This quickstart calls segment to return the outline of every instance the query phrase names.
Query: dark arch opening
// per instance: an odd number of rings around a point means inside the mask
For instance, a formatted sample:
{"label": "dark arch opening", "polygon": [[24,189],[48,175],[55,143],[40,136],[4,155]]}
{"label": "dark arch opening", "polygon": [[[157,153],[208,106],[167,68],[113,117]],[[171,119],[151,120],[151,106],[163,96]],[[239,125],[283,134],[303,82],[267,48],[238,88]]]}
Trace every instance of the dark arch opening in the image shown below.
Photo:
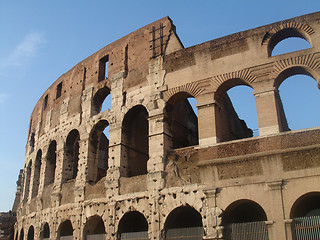
{"label": "dark arch opening", "polygon": [[202,239],[203,231],[203,227],[201,214],[191,206],[187,205],[188,206],[182,206],[178,207],[171,211],[166,220],[164,227],[166,239],[191,239],[198,240]]}
{"label": "dark arch opening", "polygon": [[290,214],[290,218],[305,217],[316,216],[320,216],[320,192],[311,192],[302,196],[296,200],[292,207]]}
{"label": "dark arch opening", "polygon": [[317,104],[320,100],[319,88],[317,88],[317,84],[309,70],[303,67],[292,67],[280,73],[276,79],[274,84],[278,91],[278,104],[280,120],[283,131],[295,130],[319,126],[320,113],[314,110],[318,108]]}
{"label": "dark arch opening", "polygon": [[41,165],[42,157],[42,153],[41,149],[39,149],[36,156],[34,170],[33,186],[32,191],[32,198],[36,197],[38,194],[39,185],[40,181],[40,175]]}
{"label": "dark arch opening", "polygon": [[34,227],[32,226],[30,226],[28,231],[27,240],[34,240]]}
{"label": "dark arch opening", "polygon": [[[284,40],[291,38],[298,38],[302,40],[304,42],[308,42],[303,45],[302,44],[302,49],[305,49],[311,47],[310,40],[308,39],[308,35],[301,31],[297,29],[293,28],[286,28],[276,33],[270,40],[268,46],[268,56],[273,56],[277,54],[274,54],[275,47],[281,42]],[[293,51],[301,50],[301,48],[299,45],[295,47]]]}
{"label": "dark arch opening", "polygon": [[19,240],[23,240],[24,238],[24,232],[23,227],[20,231],[19,238]]}
{"label": "dark arch opening", "polygon": [[109,88],[105,86],[97,91],[93,98],[92,103],[92,115],[95,115],[101,112],[106,110],[111,109],[111,104],[112,100],[110,90]]}
{"label": "dark arch opening", "polygon": [[50,230],[48,222],[47,224],[46,222],[43,226],[42,230],[40,234],[41,239],[50,238]]}
{"label": "dark arch opening", "polygon": [[122,127],[122,163],[123,173],[126,177],[130,177],[134,176],[143,175],[147,173],[147,162],[149,158],[149,132],[148,113],[145,107],[141,105],[137,105],[130,109],[126,114],[123,120]]}
{"label": "dark arch opening", "polygon": [[45,177],[44,186],[46,186],[51,184],[54,182],[56,165],[56,148],[57,144],[55,140],[54,140],[50,143],[47,154],[46,163]]}
{"label": "dark arch opening", "polygon": [[89,159],[89,161],[93,161],[93,164],[90,164],[88,171],[88,176],[89,182],[94,182],[94,183],[98,181],[102,178],[106,176],[107,168],[108,170],[109,147],[109,139],[108,141],[109,134],[108,130],[109,125],[108,121],[104,120],[100,120],[93,128],[90,134],[90,148],[89,152],[93,155]]}
{"label": "dark arch opening", "polygon": [[166,122],[168,126],[172,139],[172,147],[173,149],[191,146],[198,145],[198,118],[195,105],[196,105],[196,99],[187,92],[181,92],[172,96],[168,101],[166,105]]}
{"label": "dark arch opening", "polygon": [[241,223],[252,222],[263,221],[267,221],[267,217],[262,207],[258,204],[257,203],[250,200],[239,200],[235,202],[234,202],[227,207],[222,216],[222,225],[230,224],[235,223]]}
{"label": "dark arch opening", "polygon": [[106,234],[105,230],[105,226],[103,221],[101,217],[97,215],[93,216],[91,216],[86,223],[85,227],[84,228],[84,234],[85,240],[88,236],[93,235],[102,235]]}
{"label": "dark arch opening", "polygon": [[26,169],[25,187],[24,196],[24,201],[27,201],[29,196],[30,188],[31,175],[32,169],[32,161],[30,161],[27,168]]}
{"label": "dark arch opening", "polygon": [[200,213],[196,210],[190,206],[186,205],[188,206],[182,206],[178,207],[172,211],[170,213],[167,218],[165,222],[165,228],[166,230],[170,229],[179,228],[202,227],[202,218]]}
{"label": "dark arch opening", "polygon": [[[139,232],[141,237],[145,237],[146,234],[147,236],[148,228],[148,223],[144,215],[137,211],[130,211],[132,212],[127,212],[121,219],[118,226],[118,237],[123,238],[128,234],[125,233],[137,233]],[[139,234],[135,235],[138,236],[138,235]],[[141,238],[144,239],[146,238]]]}
{"label": "dark arch opening", "polygon": [[[236,105],[241,114],[241,118],[252,120],[254,129],[257,129],[257,117],[255,105],[255,101],[252,93],[249,92],[251,87],[243,80],[236,78],[234,79],[230,79],[221,84],[217,90],[215,94],[215,100],[217,105],[216,118],[216,131],[217,137],[221,143],[222,142],[233,140],[248,138],[253,136],[253,130],[248,127],[246,121],[240,118],[240,117],[234,106],[234,104]],[[239,101],[240,98],[241,103],[248,105],[242,101],[244,100],[249,101],[250,105],[249,104],[250,108],[239,107],[236,101]],[[229,94],[230,92],[231,97],[236,99],[231,100]],[[241,95],[235,96],[234,95],[240,94]]]}
{"label": "dark arch opening", "polygon": [[73,234],[73,229],[72,224],[70,220],[68,220],[64,221],[64,222],[60,224],[58,231],[58,235],[59,237],[62,236],[72,236]]}
{"label": "dark arch opening", "polygon": [[75,179],[77,175],[78,171],[79,151],[79,144],[80,136],[78,130],[74,129],[67,135],[65,151],[66,152],[65,157],[64,169],[62,170],[64,171],[63,178],[63,183],[67,182],[68,180]]}

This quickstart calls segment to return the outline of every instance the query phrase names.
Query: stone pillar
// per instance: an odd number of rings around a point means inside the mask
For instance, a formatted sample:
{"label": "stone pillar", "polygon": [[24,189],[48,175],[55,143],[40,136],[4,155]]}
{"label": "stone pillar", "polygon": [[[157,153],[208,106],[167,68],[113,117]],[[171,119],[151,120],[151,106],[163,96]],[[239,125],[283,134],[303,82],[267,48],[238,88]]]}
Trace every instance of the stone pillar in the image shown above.
{"label": "stone pillar", "polygon": [[52,207],[58,207],[60,204],[61,198],[61,194],[60,194],[62,183],[64,160],[65,149],[64,148],[64,142],[62,141],[57,141],[56,152],[56,164],[55,175],[54,180],[53,191],[51,195],[51,201]]}
{"label": "stone pillar", "polygon": [[217,126],[218,128],[217,119],[217,114],[216,112],[218,107],[215,100],[214,101],[213,93],[207,93],[209,94],[204,94],[197,97],[198,118],[199,140],[199,146],[201,147],[205,147],[219,142],[220,141],[217,133]]}
{"label": "stone pillar", "polygon": [[293,219],[286,219],[284,220],[287,237],[287,240],[294,240],[294,238],[292,232],[292,227],[293,227],[292,225]]}
{"label": "stone pillar", "polygon": [[287,122],[284,113],[281,101],[279,95],[278,90],[274,88],[270,89],[263,90],[255,91],[254,94],[256,101],[257,112],[259,127],[259,135],[262,136],[271,134],[275,134],[280,132],[288,130]]}
{"label": "stone pillar", "polygon": [[[45,179],[45,173],[46,175],[45,171],[47,166],[47,160],[46,162],[47,156],[47,151],[43,151],[42,153],[41,166],[39,180],[38,196],[39,194],[41,195],[43,191],[44,187]],[[48,145],[45,145],[43,149],[43,150],[47,150],[48,149]]]}
{"label": "stone pillar", "polygon": [[268,223],[272,221],[274,223],[272,224],[268,224],[269,238],[269,240],[273,240],[284,239],[288,240],[285,229],[284,220],[285,216],[284,215],[283,209],[282,194],[283,182],[281,181],[277,181],[273,182],[267,183],[269,189],[269,195],[270,209],[273,209],[270,212],[269,216]]}

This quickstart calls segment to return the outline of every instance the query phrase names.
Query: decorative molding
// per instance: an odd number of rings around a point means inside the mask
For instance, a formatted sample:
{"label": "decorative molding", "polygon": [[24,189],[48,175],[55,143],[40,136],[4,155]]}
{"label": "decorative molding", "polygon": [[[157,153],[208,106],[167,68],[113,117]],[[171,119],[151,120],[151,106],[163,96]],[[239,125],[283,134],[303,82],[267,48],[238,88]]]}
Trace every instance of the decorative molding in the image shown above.
{"label": "decorative molding", "polygon": [[191,83],[187,83],[187,84],[172,88],[167,90],[168,91],[163,92],[163,98],[166,102],[173,96],[178,93],[182,92],[186,92],[196,98],[199,95],[203,92],[205,91],[205,89],[201,87],[199,82],[195,82]]}
{"label": "decorative molding", "polygon": [[245,69],[241,70],[214,76],[211,81],[211,84],[215,92],[225,81],[232,79],[240,79],[249,84],[250,85],[255,81],[256,77],[252,75],[250,70],[249,69]]}
{"label": "decorative molding", "polygon": [[273,28],[268,32],[264,35],[261,45],[267,45],[270,39],[278,32],[284,29],[291,28],[297,29],[302,31],[310,35],[314,34],[316,32],[308,25],[303,23],[299,23],[292,21],[288,21],[290,22],[285,22],[281,23],[277,26]]}

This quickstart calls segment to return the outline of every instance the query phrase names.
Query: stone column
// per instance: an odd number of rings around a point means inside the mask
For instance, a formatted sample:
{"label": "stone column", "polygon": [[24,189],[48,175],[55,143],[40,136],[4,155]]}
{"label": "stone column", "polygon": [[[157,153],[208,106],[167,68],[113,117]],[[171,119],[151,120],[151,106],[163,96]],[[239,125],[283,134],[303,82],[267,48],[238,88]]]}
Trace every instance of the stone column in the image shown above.
{"label": "stone column", "polygon": [[218,126],[217,121],[217,113],[216,113],[218,106],[217,107],[217,102],[214,100],[213,93],[207,93],[209,94],[204,94],[197,97],[198,118],[199,140],[199,146],[201,147],[205,147],[219,142],[220,141],[218,136],[217,129]]}
{"label": "stone column", "polygon": [[283,131],[287,131],[288,129],[287,123],[282,105],[279,94],[277,89],[271,88],[272,89],[267,89],[253,92],[256,100],[257,113],[259,126],[259,135],[262,136],[271,134],[275,134]]}
{"label": "stone column", "polygon": [[62,180],[64,155],[65,151],[64,146],[64,142],[60,140],[61,141],[57,141],[56,152],[56,164],[55,175],[54,180],[53,191],[51,195],[51,203],[52,207],[57,207],[60,205],[61,197],[60,190],[61,192]]}

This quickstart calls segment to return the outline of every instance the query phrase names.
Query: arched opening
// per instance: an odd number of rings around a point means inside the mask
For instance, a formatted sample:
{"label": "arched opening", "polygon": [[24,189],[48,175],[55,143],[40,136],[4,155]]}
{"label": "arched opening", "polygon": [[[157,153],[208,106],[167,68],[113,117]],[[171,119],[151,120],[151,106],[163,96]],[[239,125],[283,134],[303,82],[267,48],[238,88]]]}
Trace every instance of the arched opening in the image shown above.
{"label": "arched opening", "polygon": [[[237,79],[230,79],[220,85],[215,94],[215,100],[218,108],[217,112],[216,121],[216,131],[217,137],[221,143],[222,142],[233,140],[247,138],[253,136],[253,130],[247,126],[247,121],[249,121],[253,128],[257,130],[257,116],[255,104],[254,97],[252,93],[253,89],[245,81],[235,78]],[[258,133],[256,130],[256,136]],[[231,99],[229,96],[230,93]]]}
{"label": "arched opening", "polygon": [[18,240],[18,233],[17,231],[14,239],[17,240]]}
{"label": "arched opening", "polygon": [[88,176],[89,182],[94,182],[94,183],[98,181],[105,176],[108,168],[109,146],[109,139],[108,141],[109,133],[109,125],[108,121],[104,120],[100,120],[93,128],[90,134],[90,148],[89,152],[91,156],[89,157],[89,161],[93,161],[88,168]]}
{"label": "arched opening", "polygon": [[196,108],[196,99],[187,92],[180,92],[171,97],[168,101],[166,105],[166,121],[171,136],[172,146],[173,149],[181,148],[191,146],[198,145],[198,120]]}
{"label": "arched opening", "polygon": [[40,148],[37,153],[35,162],[34,171],[33,183],[32,194],[32,198],[36,197],[38,194],[39,185],[40,179],[41,161],[42,161],[42,152]]}
{"label": "arched opening", "polygon": [[97,91],[92,100],[92,116],[104,111],[111,109],[111,105],[112,101],[110,89],[109,88],[105,86]]}
{"label": "arched opening", "polygon": [[68,220],[64,221],[64,222],[60,224],[58,231],[58,235],[59,239],[64,240],[72,240],[73,238],[73,229],[72,224],[70,220]]}
{"label": "arched opening", "polygon": [[304,32],[294,28],[286,28],[282,30],[281,30],[274,35],[270,40],[268,46],[268,54],[269,56],[273,56],[281,54],[304,49],[309,48],[311,47],[310,40],[309,36]]}
{"label": "arched opening", "polygon": [[93,240],[104,239],[106,238],[105,234],[106,234],[105,230],[105,226],[103,221],[101,217],[96,215],[95,216],[91,216],[86,223],[84,229],[84,238],[88,240]]}
{"label": "arched opening", "polygon": [[65,151],[65,156],[64,167],[63,172],[64,170],[63,177],[63,183],[67,182],[68,180],[75,179],[77,175],[78,171],[79,151],[79,144],[80,136],[78,130],[74,129],[68,135],[66,140]]}
{"label": "arched opening", "polygon": [[118,226],[118,230],[117,235],[118,235],[118,239],[138,239],[145,240],[149,239],[148,236],[148,223],[144,215],[137,211],[130,211],[132,212],[127,212],[121,219]]}
{"label": "arched opening", "polygon": [[29,196],[30,187],[31,175],[32,165],[32,161],[30,161],[27,168],[26,167],[26,172],[25,177],[26,175],[25,182],[24,198],[24,201],[27,201]]}
{"label": "arched opening", "polygon": [[248,200],[242,199],[244,200],[239,200],[229,205],[223,213],[222,218],[222,224],[224,227],[224,231],[223,233],[224,239],[237,239],[242,236],[246,239],[268,239],[268,230],[265,221],[267,221],[267,217],[264,210],[260,205],[255,202]]}
{"label": "arched opening", "polygon": [[130,109],[126,114],[123,120],[122,127],[122,159],[121,163],[123,170],[123,175],[126,177],[130,177],[134,176],[143,175],[147,173],[147,162],[149,158],[149,135],[148,112],[144,106],[139,105]]}
{"label": "arched opening", "polygon": [[52,140],[50,144],[48,150],[46,160],[45,178],[44,182],[44,186],[46,186],[51,184],[54,182],[56,165],[56,148],[57,144],[56,141]]}
{"label": "arched opening", "polygon": [[312,77],[304,75],[295,75],[290,77],[289,77],[280,85],[279,90],[280,97],[282,102],[289,129],[294,130],[315,127],[319,126],[320,112],[314,110],[318,108],[318,104],[320,101],[320,93],[317,87],[317,83]]}
{"label": "arched opening", "polygon": [[192,207],[187,205],[188,206],[181,206],[173,210],[168,216],[165,222],[165,233],[166,239],[191,239],[198,240],[202,239],[203,231],[203,227],[201,214]]}
{"label": "arched opening", "polygon": [[296,200],[292,207],[290,214],[290,218],[293,219],[292,226],[292,234],[296,240],[304,240],[306,235],[311,239],[320,239],[320,192],[311,192],[302,196]]}
{"label": "arched opening", "polygon": [[47,224],[46,222],[43,226],[42,230],[40,234],[40,238],[44,240],[46,240],[50,238],[50,230],[48,222]]}
{"label": "arched opening", "polygon": [[34,240],[34,227],[32,226],[30,226],[28,231],[27,240]]}
{"label": "arched opening", "polygon": [[20,231],[19,238],[19,240],[24,240],[24,231],[23,227]]}
{"label": "arched opening", "polygon": [[280,73],[276,79],[274,85],[277,90],[278,88],[279,95],[278,104],[280,121],[282,126],[283,131],[295,130],[319,126],[319,120],[320,115],[319,111],[314,110],[318,108],[317,104],[320,99],[319,89],[317,88],[317,84],[309,70],[303,67],[296,66],[287,69]]}

